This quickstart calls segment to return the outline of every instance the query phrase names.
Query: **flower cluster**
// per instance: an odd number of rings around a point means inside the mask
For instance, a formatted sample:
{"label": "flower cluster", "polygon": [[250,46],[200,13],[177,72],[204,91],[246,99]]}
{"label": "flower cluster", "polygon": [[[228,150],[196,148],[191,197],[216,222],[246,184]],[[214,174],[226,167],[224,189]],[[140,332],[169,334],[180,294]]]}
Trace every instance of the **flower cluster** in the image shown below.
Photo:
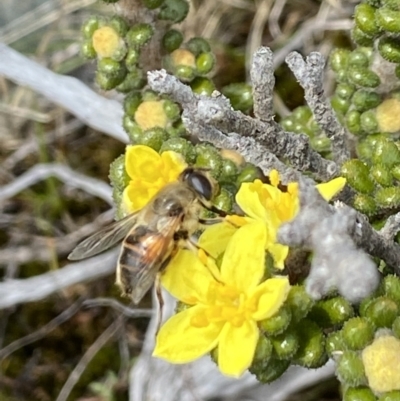
{"label": "flower cluster", "polygon": [[[289,293],[290,287],[287,276],[274,276],[268,265],[266,255],[270,254],[275,268],[282,271],[289,248],[276,242],[277,232],[281,224],[291,220],[299,210],[298,183],[290,183],[286,186],[281,186],[278,171],[272,171],[269,176],[269,185],[257,179],[252,182],[242,183],[236,195],[236,200],[244,215],[230,215],[221,222],[208,227],[201,235],[198,242],[199,250],[197,254],[185,249],[179,250],[168,266],[161,278],[162,285],[185,306],[162,326],[158,334],[154,355],[173,363],[187,363],[212,352],[222,373],[237,378],[252,365],[260,339],[267,326],[266,321],[280,313]],[[176,180],[186,165],[182,157],[173,151],[166,151],[160,154],[145,145],[128,146],[124,160],[127,179],[122,195],[122,205],[127,212],[133,212],[144,207],[159,190],[168,183]],[[342,177],[316,187],[327,201],[343,188],[345,181]]]}

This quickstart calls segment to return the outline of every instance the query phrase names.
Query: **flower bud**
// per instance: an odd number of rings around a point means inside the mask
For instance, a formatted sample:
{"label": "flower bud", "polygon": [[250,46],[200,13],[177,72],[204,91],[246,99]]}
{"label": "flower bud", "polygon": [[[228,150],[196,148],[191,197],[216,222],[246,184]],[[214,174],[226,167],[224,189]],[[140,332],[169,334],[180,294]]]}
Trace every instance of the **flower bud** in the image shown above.
{"label": "flower bud", "polygon": [[337,364],[336,373],[340,381],[344,384],[350,386],[359,386],[367,384],[363,362],[361,358],[357,352],[353,351],[343,351],[342,355],[338,356]]}
{"label": "flower bud", "polygon": [[162,40],[162,44],[164,48],[168,53],[172,53],[172,52],[180,47],[183,41],[183,36],[181,32],[177,30],[171,29],[165,33]]}
{"label": "flower bud", "polygon": [[400,45],[397,39],[388,37],[384,38],[380,38],[378,45],[378,50],[382,57],[386,60],[392,63],[400,63]]}
{"label": "flower bud", "polygon": [[211,96],[212,92],[216,89],[214,83],[210,79],[203,77],[196,77],[192,82],[191,80],[190,86],[193,92],[199,95]]}
{"label": "flower bud", "polygon": [[393,178],[391,173],[389,167],[381,164],[377,164],[372,166],[370,171],[371,175],[376,182],[381,185],[387,187],[393,185]]}
{"label": "flower bud", "polygon": [[307,316],[314,304],[314,300],[308,295],[303,285],[294,285],[296,286],[291,286],[286,303],[290,307],[291,311],[292,319],[294,322],[298,322],[306,316]]}
{"label": "flower bud", "polygon": [[400,11],[396,11],[385,8],[378,8],[375,13],[377,25],[383,30],[393,33],[400,33]]}
{"label": "flower bud", "polygon": [[163,143],[161,147],[160,152],[161,153],[168,150],[173,151],[182,155],[188,164],[193,164],[196,157],[196,153],[194,147],[187,139],[181,138],[175,137],[177,138],[171,138],[167,140]]}
{"label": "flower bud", "polygon": [[400,188],[396,186],[392,186],[394,187],[390,187],[382,188],[378,189],[375,194],[375,199],[378,205],[379,206],[383,208],[398,208],[400,205]]}
{"label": "flower bud", "polygon": [[339,296],[333,298],[321,300],[316,303],[309,314],[309,318],[317,322],[320,327],[327,328],[342,324],[354,315],[354,310],[350,303],[344,298]]}
{"label": "flower bud", "polygon": [[276,314],[269,318],[259,322],[259,326],[263,332],[270,336],[274,336],[282,333],[289,325],[291,321],[292,313],[290,307],[286,305],[283,305]]}
{"label": "flower bud", "polygon": [[373,324],[378,328],[384,328],[382,327],[390,328],[395,320],[399,313],[399,308],[396,303],[396,302],[385,296],[380,296],[369,303],[365,311],[365,317]]}
{"label": "flower bud", "polygon": [[159,19],[172,21],[174,23],[179,23],[185,19],[189,11],[189,3],[185,0],[165,0],[161,7],[158,17]]}
{"label": "flower bud", "polygon": [[376,88],[380,83],[380,79],[378,75],[374,72],[368,69],[364,68],[357,68],[353,67],[348,70],[348,77],[351,83],[358,86],[369,88]]}
{"label": "flower bud", "polygon": [[371,194],[375,188],[375,186],[372,180],[369,175],[369,169],[367,165],[358,159],[350,159],[342,165],[341,173],[347,180],[348,184],[358,191],[367,194]]}
{"label": "flower bud", "polygon": [[376,401],[376,398],[373,392],[369,388],[365,387],[350,387],[345,390],[343,401]]}
{"label": "flower bud", "polygon": [[249,84],[243,83],[234,83],[226,86],[222,88],[223,95],[227,97],[230,101],[232,106],[235,110],[239,110],[245,112],[251,109],[253,106],[252,88]]}
{"label": "flower bud", "polygon": [[375,13],[376,9],[370,5],[365,3],[363,3],[356,6],[355,11],[355,17],[354,15],[355,22],[359,29],[368,35],[373,36],[377,35],[379,32],[379,28],[375,20]]}
{"label": "flower bud", "polygon": [[373,341],[374,335],[374,328],[372,324],[366,319],[361,317],[355,317],[350,319],[345,323],[343,327],[341,336],[347,348],[351,350],[360,350],[364,348]]}
{"label": "flower bud", "polygon": [[154,33],[153,27],[150,24],[143,23],[132,26],[126,35],[126,40],[129,46],[135,48],[142,47],[150,40]]}

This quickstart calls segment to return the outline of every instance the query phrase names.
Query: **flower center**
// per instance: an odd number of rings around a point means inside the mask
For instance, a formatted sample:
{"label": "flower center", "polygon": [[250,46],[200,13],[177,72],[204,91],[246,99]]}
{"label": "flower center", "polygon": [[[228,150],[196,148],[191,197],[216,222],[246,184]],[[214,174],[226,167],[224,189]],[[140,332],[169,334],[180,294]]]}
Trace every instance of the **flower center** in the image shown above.
{"label": "flower center", "polygon": [[217,322],[230,322],[233,326],[238,327],[242,325],[245,321],[250,319],[252,314],[256,310],[256,306],[253,300],[249,299],[246,294],[235,288],[221,283],[212,283],[209,288],[210,298],[213,302],[206,311],[205,316],[210,323]]}

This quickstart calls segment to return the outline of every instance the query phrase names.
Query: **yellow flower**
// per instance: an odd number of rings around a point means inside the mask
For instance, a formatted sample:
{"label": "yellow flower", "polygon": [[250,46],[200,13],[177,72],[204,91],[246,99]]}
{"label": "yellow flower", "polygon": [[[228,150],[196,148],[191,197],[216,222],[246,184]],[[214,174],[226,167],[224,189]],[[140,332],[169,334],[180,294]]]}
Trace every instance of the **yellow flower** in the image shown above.
{"label": "yellow flower", "polygon": [[130,179],[130,181],[123,193],[123,205],[126,212],[131,213],[141,209],[148,203],[159,190],[169,183],[177,180],[180,173],[185,169],[186,165],[182,156],[172,151],[163,152],[161,155],[151,148],[143,145],[129,145],[126,150],[125,161],[125,168]]}
{"label": "yellow flower", "polygon": [[[292,220],[296,215],[299,209],[298,183],[288,183],[286,192],[278,188],[280,180],[279,174],[276,170],[272,170],[269,177],[271,184],[264,184],[258,179],[251,183],[243,183],[236,195],[236,201],[247,217],[235,216],[227,216],[226,221],[230,222],[235,226],[241,226],[256,221],[260,221],[265,224],[266,236],[265,248],[272,255],[276,268],[283,269],[285,260],[289,251],[288,247],[277,243],[276,240],[277,231],[282,223]],[[215,258],[224,250],[226,245],[229,240],[229,233],[235,232],[234,228],[228,228],[229,224],[224,222],[206,229],[199,239],[199,246],[203,248]],[[329,200],[344,187],[346,180],[340,177],[325,183],[316,185],[316,187],[325,200]]]}
{"label": "yellow flower", "polygon": [[362,358],[369,386],[373,391],[380,392],[386,392],[394,390],[400,390],[400,340],[390,335],[384,335],[384,336],[376,338],[373,343],[365,348],[362,353]]}
{"label": "yellow flower", "polygon": [[257,222],[247,225],[236,231],[230,240],[223,258],[220,271],[209,257],[206,267],[194,253],[187,250],[180,250],[168,266],[161,280],[163,285],[170,293],[190,307],[169,319],[162,327],[157,336],[155,349],[153,355],[174,363],[188,363],[208,353],[218,346],[218,366],[222,373],[229,376],[238,377],[251,365],[260,333],[257,322],[268,318],[275,314],[286,299],[290,287],[286,277],[272,278],[260,283],[264,273],[265,244],[265,232],[263,223]]}

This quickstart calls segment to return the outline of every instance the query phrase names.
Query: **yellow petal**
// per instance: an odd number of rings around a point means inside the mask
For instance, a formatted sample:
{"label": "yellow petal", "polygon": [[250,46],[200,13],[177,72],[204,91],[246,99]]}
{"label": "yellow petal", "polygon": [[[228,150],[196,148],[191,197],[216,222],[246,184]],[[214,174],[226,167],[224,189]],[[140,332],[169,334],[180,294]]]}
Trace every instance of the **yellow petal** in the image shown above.
{"label": "yellow petal", "polygon": [[224,252],[226,248],[229,241],[237,229],[231,224],[224,222],[210,226],[206,228],[206,229],[201,235],[198,242],[199,247],[205,250],[211,256],[216,259],[220,254]]}
{"label": "yellow petal", "polygon": [[161,328],[156,338],[156,346],[152,355],[166,360],[172,363],[187,363],[195,360],[206,354],[216,347],[218,342],[218,338],[224,323],[211,323],[203,326],[199,325],[193,325],[192,322],[203,319],[205,308],[200,306],[194,306],[171,317]]}
{"label": "yellow petal", "polygon": [[289,247],[278,243],[274,243],[267,246],[267,248],[268,252],[272,255],[274,262],[274,266],[278,269],[283,270],[284,268],[284,262],[286,259],[289,252]]}
{"label": "yellow petal", "polygon": [[327,201],[331,199],[339,192],[343,189],[346,183],[346,179],[342,177],[338,177],[326,183],[323,183],[316,185],[316,187],[323,198]]}
{"label": "yellow petal", "polygon": [[275,278],[269,279],[259,285],[252,294],[251,296],[255,301],[257,305],[257,310],[252,314],[252,318],[257,321],[271,317],[276,313],[285,301],[290,289],[290,285],[287,277],[277,277]]}
{"label": "yellow petal", "polygon": [[237,230],[229,242],[224,255],[221,267],[221,277],[223,282],[245,293],[255,288],[260,281],[264,273],[265,250],[265,246],[267,231],[264,223],[258,221],[245,225]]}
{"label": "yellow petal", "polygon": [[200,302],[207,303],[207,295],[211,283],[215,283],[216,281],[207,267],[202,264],[197,256],[191,251],[181,249],[178,252],[168,265],[164,273],[161,277],[161,283],[174,297],[187,304],[192,305]]}
{"label": "yellow petal", "polygon": [[177,180],[180,174],[187,166],[187,165],[182,155],[172,151],[166,151],[161,154],[162,165],[163,163],[162,171],[159,171],[159,174],[162,174],[166,182],[171,182]]}
{"label": "yellow petal", "polygon": [[127,212],[132,213],[142,209],[144,207],[145,207],[158,191],[158,187],[153,187],[147,188],[143,186],[138,186],[134,182],[130,182],[128,186],[124,190],[122,199],[124,208]]}
{"label": "yellow petal", "polygon": [[151,148],[147,146],[141,145],[130,145],[126,147],[125,163],[125,167],[129,177],[134,178],[139,177],[144,180],[150,182],[158,179],[160,175],[161,159],[160,155],[156,151]]}
{"label": "yellow petal", "polygon": [[226,323],[220,334],[218,349],[218,365],[221,372],[228,376],[239,377],[248,369],[252,362],[259,337],[259,330],[256,324],[253,320],[246,321],[239,327],[234,326],[229,323]]}
{"label": "yellow petal", "polygon": [[266,211],[264,205],[260,202],[260,198],[257,190],[258,186],[253,183],[242,183],[240,188],[235,198],[237,203],[247,216],[260,220],[265,221],[266,215]]}

